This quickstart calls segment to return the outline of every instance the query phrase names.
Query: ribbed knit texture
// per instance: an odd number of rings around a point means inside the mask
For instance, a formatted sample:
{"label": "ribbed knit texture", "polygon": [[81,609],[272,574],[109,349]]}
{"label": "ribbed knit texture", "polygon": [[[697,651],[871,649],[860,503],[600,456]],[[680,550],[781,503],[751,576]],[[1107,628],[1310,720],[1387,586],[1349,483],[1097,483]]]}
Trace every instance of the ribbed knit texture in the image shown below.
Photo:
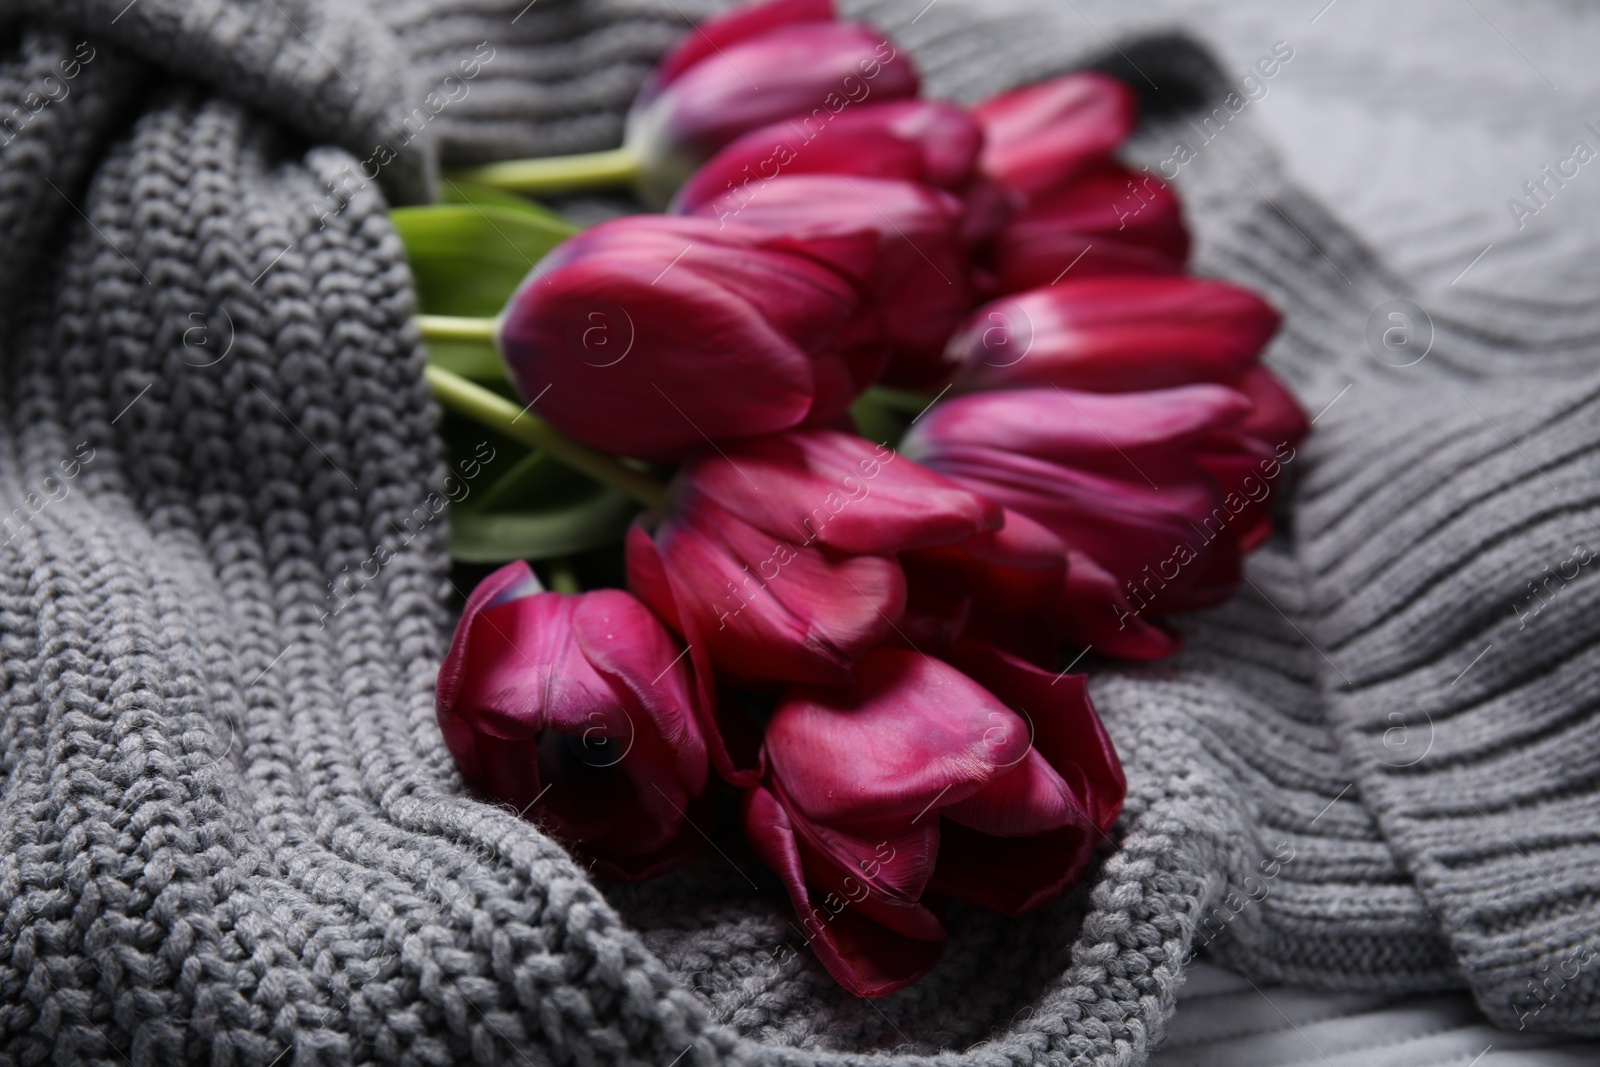
{"label": "ribbed knit texture", "polygon": [[[1292,464],[1280,535],[1250,563],[1250,583],[1231,606],[1186,621],[1187,651],[1143,670],[1096,664],[1095,695],[1130,772],[1128,808],[1102,863],[1078,893],[1019,921],[953,908],[947,958],[923,983],[878,1002],[856,1001],[835,988],[795,934],[782,892],[722,823],[713,849],[658,883],[606,891],[530,824],[466,796],[436,733],[431,683],[451,625],[442,520],[408,536],[402,523],[442,482],[404,258],[383,200],[425,197],[438,161],[607,147],[647,66],[703,8],[671,0],[630,2],[207,0],[1,0],[0,120],[22,106],[28,117],[0,147],[0,522],[0,907],[0,1058],[17,1063],[476,1062],[514,1064],[866,1064],[956,1067],[1140,1063],[1163,1034],[1196,926],[1212,915],[1219,958],[1259,978],[1383,993],[1469,987],[1492,1020],[1514,1027],[1536,980],[1543,1004],[1529,1028],[1600,1034],[1595,965],[1562,965],[1599,949],[1595,585],[1584,569],[1525,624],[1510,607],[1596,533],[1595,319],[1581,310],[1470,304],[1430,306],[1438,337],[1424,362],[1401,371],[1379,365],[1364,341],[1370,311],[1408,289],[1281,174],[1241,117],[1181,172],[1203,269],[1263,289],[1287,314],[1270,358],[1322,417]],[[1099,57],[1105,42],[1039,34],[1025,18],[983,22],[954,2],[926,10],[885,0],[864,9],[913,51],[934,92],[969,97]],[[1222,92],[1214,66],[1185,39],[1124,41],[1111,66],[1146,92],[1150,120],[1134,154],[1156,160]],[[465,96],[440,108],[374,184],[351,171],[485,41],[494,49]],[[95,50],[62,97],[34,110],[27,102],[86,38]],[[329,584],[402,541],[392,560],[338,612]],[[1213,909],[1267,872],[1272,891],[1220,924]]]}

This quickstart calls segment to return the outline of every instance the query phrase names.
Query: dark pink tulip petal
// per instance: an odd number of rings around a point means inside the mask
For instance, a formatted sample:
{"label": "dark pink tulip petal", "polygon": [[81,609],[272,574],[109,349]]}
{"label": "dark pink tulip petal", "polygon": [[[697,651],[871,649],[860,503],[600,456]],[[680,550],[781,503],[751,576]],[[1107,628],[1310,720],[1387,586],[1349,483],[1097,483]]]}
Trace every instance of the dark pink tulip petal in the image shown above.
{"label": "dark pink tulip petal", "polygon": [[1282,459],[1285,453],[1289,456],[1310,431],[1309,421],[1298,402],[1269,370],[1263,367],[1251,367],[1242,376],[1225,383],[1251,400],[1254,406],[1249,416],[1237,427],[1237,431],[1256,438],[1268,446]]}
{"label": "dark pink tulip petal", "polygon": [[1200,461],[1216,480],[1222,495],[1222,505],[1230,517],[1227,527],[1237,538],[1243,552],[1253,551],[1270,537],[1272,526],[1270,514],[1274,483],[1267,475],[1268,470],[1279,466],[1270,447],[1239,430],[1216,433],[1201,444]]}
{"label": "dark pink tulip petal", "polygon": [[901,562],[913,591],[921,584],[967,598],[994,611],[1020,614],[1047,606],[1058,594],[1065,575],[1065,552],[1058,537],[1021,513],[1007,511],[1002,529],[983,532],[960,542],[902,553]]}
{"label": "dark pink tulip petal", "polygon": [[1033,748],[1059,775],[1075,805],[1097,831],[1108,834],[1120,814],[1126,791],[1126,777],[1114,746],[1088,694],[1086,674],[1059,674],[1038,668],[992,648],[975,643],[954,649],[951,660],[996,696],[1014,707],[1042,709],[1029,718]]}
{"label": "dark pink tulip petal", "polygon": [[1016,767],[1003,770],[999,776],[967,799],[941,808],[941,814],[951,821],[987,834],[1012,837],[1040,834],[1071,824],[1076,812],[1066,784],[1039,752],[1031,747]]}
{"label": "dark pink tulip petal", "polygon": [[909,59],[872,28],[858,23],[796,22],[742,38],[677,68],[670,80],[653,82],[636,102],[628,117],[626,140],[640,155],[648,194],[664,204],[698,166],[743,134],[791,118],[804,128],[824,129],[839,113],[867,102],[916,97],[921,83]]}
{"label": "dark pink tulip petal", "polygon": [[743,135],[713,156],[679,191],[672,204],[673,212],[702,214],[723,221],[737,221],[744,207],[760,201],[767,183],[781,176],[828,174],[905,181],[957,191],[971,179],[983,135],[969,114],[954,104],[908,99],[858,105],[841,111],[821,128],[791,118]]}
{"label": "dark pink tulip petal", "polygon": [[[907,455],[1046,527],[1068,550],[1067,584],[1054,614],[1066,638],[1087,643],[1109,638],[1114,647],[1101,647],[1102,653],[1141,656],[1171,647],[1169,636],[1139,621],[1221,603],[1241,582],[1240,544],[1256,527],[1263,512],[1244,497],[1229,498],[1217,475],[1243,480],[1242,456],[1255,456],[1261,446],[1236,431],[1251,409],[1246,397],[1222,386],[1204,384],[1138,393],[1094,394],[1055,389],[1024,389],[972,394],[936,405],[907,435],[901,446]],[[1075,553],[1093,562],[1080,569]]]}
{"label": "dark pink tulip petal", "polygon": [[1109,160],[1096,164],[1065,184],[1037,195],[995,235],[985,254],[985,263],[997,279],[998,292],[1014,293],[1063,281],[1122,274],[1180,274],[1188,255],[1190,242],[1180,203],[1170,187],[1153,176],[1137,172]]}
{"label": "dark pink tulip petal", "polygon": [[695,843],[682,840],[684,814],[705,791],[708,768],[691,681],[677,645],[655,617],[630,595],[613,589],[574,595],[541,592],[526,563],[514,563],[491,575],[470,597],[437,685],[437,714],[443,735],[464,777],[473,787],[537,820],[552,835],[579,848],[609,877],[642,877],[665,869],[691,852]]}
{"label": "dark pink tulip petal", "polygon": [[853,284],[819,260],[799,253],[795,241],[690,219],[632,216],[604,223],[564,243],[543,260],[508,303],[497,341],[513,378],[539,414],[566,433],[596,447],[652,459],[675,459],[702,440],[774,431],[801,423],[812,409],[818,379],[814,362],[855,311],[858,298]]}
{"label": "dark pink tulip petal", "polygon": [[988,98],[974,107],[973,112],[984,128],[986,137],[980,166],[987,175],[1030,194],[1052,187],[1118,147],[1132,131],[1137,121],[1137,101],[1129,88],[1117,80],[1097,73],[1086,72],[1067,75]]}
{"label": "dark pink tulip petal", "polygon": [[819,428],[728,443],[719,451],[702,451],[686,468],[685,476],[698,490],[752,525],[796,547],[814,543],[852,554],[886,555],[931,545],[956,543],[1000,526],[1003,519],[999,507],[975,493],[898,455],[894,450],[852,434]]}
{"label": "dark pink tulip petal", "polygon": [[[748,680],[801,681],[836,684],[849,681],[851,664],[885,637],[904,605],[904,578],[895,562],[877,556],[838,556],[768,535],[707,498],[695,497],[658,531],[655,544],[674,599],[670,610],[656,609],[665,619],[675,615],[684,626],[684,637],[697,632],[719,674]],[[655,583],[642,580],[633,588],[654,607]],[[634,554],[644,547],[629,539],[630,573]]]}
{"label": "dark pink tulip petal", "polygon": [[967,389],[1044,385],[1105,392],[1157,389],[1199,382],[1232,380],[1248,371],[1279,326],[1280,316],[1254,293],[1220,282],[1188,277],[1128,276],[1068,280],[979,307],[947,346],[946,359],[958,365],[957,385]]}
{"label": "dark pink tulip petal", "polygon": [[973,794],[1004,768],[1022,760],[1028,745],[1028,728],[1017,715],[956,670],[913,652],[881,647],[856,664],[856,681],[849,689],[801,687],[789,691],[767,728],[765,747],[769,768],[800,812],[813,821],[832,824],[914,818],[935,802],[951,804]]}
{"label": "dark pink tulip petal", "polygon": [[707,641],[701,632],[703,611],[679,611],[678,596],[655,542],[637,522],[627,534],[625,554],[629,588],[662,619],[666,626],[684,638],[697,686],[695,707],[701,733],[707,744],[712,767],[729,783],[740,787],[754,784],[758,779],[759,732],[755,724],[735,706],[719,699],[713,684],[714,670]]}
{"label": "dark pink tulip petal", "polygon": [[1144,617],[1142,606],[1130,600],[1122,583],[1086,553],[1069,551],[1067,580],[1062,595],[1052,612],[1066,645],[1071,649],[1081,645],[1102,655],[1138,661],[1157,660],[1176,653],[1181,646],[1181,639],[1161,626],[1156,619]]}
{"label": "dark pink tulip petal", "polygon": [[857,894],[842,884],[845,877],[830,869],[840,887],[813,895],[806,884],[809,871],[803,864],[802,849],[789,814],[773,794],[758,786],[746,795],[743,820],[748,840],[764,864],[780,875],[809,945],[830,975],[852,994],[864,997],[884,996],[909,985],[933,967],[942,953],[945,936],[937,918],[919,903],[903,908],[917,917],[911,921],[896,922],[896,926],[917,928],[922,937],[909,936],[862,914]]}
{"label": "dark pink tulip petal", "polygon": [[[859,279],[873,298],[863,303],[851,342],[889,351],[891,368],[897,361],[931,361],[938,364],[949,336],[976,299],[968,279],[967,252],[963,238],[964,208],[960,200],[936,188],[911,182],[832,174],[799,174],[770,180],[733,218],[740,224],[813,243],[868,231],[878,235],[878,252]],[[710,219],[720,211],[715,202],[690,209],[693,215]]]}
{"label": "dark pink tulip petal", "polygon": [[921,417],[902,442],[901,453],[939,469],[947,457],[979,448],[994,449],[1149,483],[1163,484],[1161,477],[1142,478],[1138,468],[1143,463],[1185,463],[1189,448],[1219,431],[1235,428],[1252,410],[1247,398],[1223,386],[1204,384],[1134,393],[1100,394],[1047,388],[1017,389],[967,395],[937,404]]}
{"label": "dark pink tulip petal", "polygon": [[644,94],[650,97],[691,67],[731,46],[787,26],[805,23],[833,22],[837,17],[831,0],[765,0],[761,2],[740,4],[714,18],[702,22],[686,33],[681,42],[660,61]]}

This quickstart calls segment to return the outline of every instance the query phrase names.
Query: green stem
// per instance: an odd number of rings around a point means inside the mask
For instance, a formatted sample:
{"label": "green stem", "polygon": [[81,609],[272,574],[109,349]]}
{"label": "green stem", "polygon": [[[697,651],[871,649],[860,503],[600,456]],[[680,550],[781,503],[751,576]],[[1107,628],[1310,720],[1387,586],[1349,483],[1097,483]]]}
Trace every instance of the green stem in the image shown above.
{"label": "green stem", "polygon": [[616,457],[589,447],[566,436],[535,415],[500,395],[442,368],[429,364],[425,369],[425,375],[437,398],[444,406],[530,446],[543,449],[556,459],[602,483],[618,489],[648,507],[656,507],[665,503],[665,487],[657,480],[620,462]]}
{"label": "green stem", "polygon": [[640,161],[635,151],[626,144],[616,149],[572,155],[498,162],[455,173],[453,178],[520,193],[547,195],[632,184],[638,174]]}
{"label": "green stem", "polygon": [[479,342],[494,344],[498,320],[494,318],[467,317],[419,314],[414,317],[425,341]]}

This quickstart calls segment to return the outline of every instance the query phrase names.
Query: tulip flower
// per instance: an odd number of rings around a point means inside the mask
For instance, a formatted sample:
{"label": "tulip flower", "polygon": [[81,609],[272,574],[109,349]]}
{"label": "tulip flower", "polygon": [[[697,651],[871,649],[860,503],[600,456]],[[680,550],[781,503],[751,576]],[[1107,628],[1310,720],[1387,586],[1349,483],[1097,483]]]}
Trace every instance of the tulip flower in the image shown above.
{"label": "tulip flower", "polygon": [[760,198],[765,184],[779,177],[803,174],[831,174],[919,183],[958,193],[972,180],[983,136],[980,127],[966,111],[949,103],[910,99],[867,104],[842,111],[825,127],[813,130],[790,118],[744,135],[717,153],[680,188],[672,204],[673,212],[705,214],[704,205],[714,205],[714,218],[735,220],[744,206]]}
{"label": "tulip flower", "polygon": [[831,3],[789,1],[738,9],[702,26],[666,58],[641,93],[628,116],[626,141],[640,158],[643,191],[650,202],[661,204],[707,159],[745,133],[790,118],[802,129],[821,133],[840,113],[868,102],[916,97],[920,81],[909,60],[878,32],[863,24],[835,22]]}
{"label": "tulip flower", "polygon": [[[905,606],[905,580],[896,556],[902,552],[965,541],[1002,524],[1002,510],[976,493],[854,435],[830,430],[804,430],[719,444],[693,453],[676,477],[667,513],[649,517],[654,535],[636,523],[626,543],[629,587],[687,642],[700,674],[749,683],[798,682],[848,685],[856,661],[890,637]],[[749,769],[755,753],[738,715],[722,706],[705,718],[705,731],[718,772],[736,783]]]}
{"label": "tulip flower", "polygon": [[681,184],[713,154],[746,133],[790,118],[812,138],[850,109],[884,101],[916,97],[921,83],[912,63],[877,31],[861,23],[838,21],[831,0],[774,0],[738,6],[693,28],[663,60],[641,90],[627,117],[624,142],[620,148],[571,156],[500,162],[461,173],[463,179],[532,194],[555,194],[612,185],[630,185],[651,207],[665,207]]}
{"label": "tulip flower", "polygon": [[944,358],[955,365],[958,389],[1051,385],[1069,389],[1114,392],[1163,388],[1199,382],[1236,380],[1256,365],[1262,349],[1278,328],[1281,316],[1255,293],[1223,282],[1184,276],[1163,277],[1106,277],[1071,280],[998,300],[977,309],[951,339]]}
{"label": "tulip flower", "polygon": [[898,629],[910,646],[940,655],[961,639],[984,640],[1042,666],[1054,662],[1059,650],[1057,628],[1047,612],[1062,595],[1067,558],[1061,540],[1041,525],[1012,510],[1005,511],[1003,528],[978,534],[962,542],[903,552],[900,557],[908,588],[907,609]]}
{"label": "tulip flower", "polygon": [[517,386],[536,412],[564,433],[597,448],[652,460],[674,460],[704,440],[769,433],[800,424],[836,421],[876,372],[879,353],[837,351],[833,345],[858,308],[857,282],[842,270],[863,274],[879,254],[876,233],[830,238],[823,249],[791,236],[694,219],[629,215],[597,226],[570,239],[545,256],[511,299],[498,325],[496,343]]}
{"label": "tulip flower", "polygon": [[954,666],[908,650],[880,648],[858,663],[856,682],[847,688],[798,687],[787,690],[767,727],[762,752],[762,781],[745,797],[744,822],[748,839],[763,862],[780,875],[810,945],[832,977],[857,996],[877,997],[904,987],[935,965],[947,936],[929,894],[947,895],[1015,916],[1052,900],[1080,879],[1119,813],[1126,785],[1117,756],[1089,700],[1081,676],[1059,677],[982,646],[961,646]]}
{"label": "tulip flower", "polygon": [[599,874],[617,880],[643,879],[661,873],[689,855],[703,839],[685,831],[686,813],[705,790],[708,774],[706,747],[700,732],[689,671],[672,636],[636,598],[618,590],[603,590],[574,595],[543,592],[525,562],[503,567],[480,583],[469,598],[437,682],[437,717],[447,745],[468,784],[491,798],[511,805],[590,858]]}
{"label": "tulip flower", "polygon": [[1054,533],[1068,550],[1069,603],[1079,610],[1095,586],[1093,569],[1073,585],[1081,554],[1112,580],[1084,632],[1104,630],[1109,620],[1121,635],[1134,626],[1137,640],[1120,641],[1117,653],[1156,652],[1166,643],[1136,626],[1142,618],[1214,606],[1230,597],[1242,579],[1240,539],[1256,528],[1255,500],[1226,491],[1212,472],[1218,468],[1239,476],[1245,459],[1256,465],[1258,497],[1264,500],[1282,466],[1278,458],[1260,455],[1253,440],[1233,434],[1252,410],[1247,397],[1218,385],[1202,384],[1162,390],[1109,395],[1052,389],[1023,389],[967,395],[938,404],[913,427],[901,447],[905,454],[1035,521]]}
{"label": "tulip flower", "polygon": [[1137,102],[1131,90],[1118,80],[1092,71],[1070,74],[1001,94],[977,104],[972,111],[984,129],[985,139],[979,167],[986,175],[1030,196],[1055,187],[1114,151],[1131,134],[1137,119]]}
{"label": "tulip flower", "polygon": [[1035,195],[987,244],[982,258],[996,293],[1013,293],[1054,284],[1068,278],[1075,281],[1109,274],[1180,274],[1188,255],[1190,241],[1178,199],[1169,185],[1152,175],[1132,170],[1109,159],[1091,164],[1067,181]]}
{"label": "tulip flower", "polygon": [[[974,302],[962,232],[964,215],[962,203],[946,192],[911,182],[817,174],[780,177],[769,182],[736,215],[739,224],[815,244],[872,234],[878,246],[870,267],[860,273],[868,287],[868,294],[851,328],[846,331],[848,350],[858,356],[860,366],[882,366],[875,357],[887,358],[886,380],[896,385],[920,383],[945,372],[940,358],[948,338]],[[713,202],[691,210],[693,214],[709,218],[720,210]]]}

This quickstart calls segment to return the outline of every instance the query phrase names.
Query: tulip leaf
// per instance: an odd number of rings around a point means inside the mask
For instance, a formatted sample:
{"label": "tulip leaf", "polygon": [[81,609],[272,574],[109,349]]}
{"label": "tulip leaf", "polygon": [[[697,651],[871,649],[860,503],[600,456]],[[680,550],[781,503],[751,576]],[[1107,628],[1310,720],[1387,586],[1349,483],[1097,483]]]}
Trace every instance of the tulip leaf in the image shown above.
{"label": "tulip leaf", "polygon": [[545,452],[534,451],[522,457],[494,481],[475,502],[475,509],[481,511],[560,508],[592,497],[598,487],[596,482],[567,466]]}
{"label": "tulip leaf", "polygon": [[517,559],[538,560],[567,555],[621,542],[632,516],[638,512],[638,504],[619,491],[606,487],[580,503],[547,510],[509,511],[482,511],[458,508],[451,511],[450,552],[457,561],[472,563],[499,563]]}
{"label": "tulip leaf", "polygon": [[531,207],[514,208],[498,204],[464,203],[394,209],[390,215],[405,246],[416,286],[421,313],[430,314],[485,317],[499,314],[513,291],[544,255],[578,229]]}
{"label": "tulip leaf", "polygon": [[553,210],[515,193],[494,187],[457,179],[445,178],[440,198],[442,203],[463,204],[475,204],[481,207],[493,206],[523,213],[570,228],[570,223]]}

